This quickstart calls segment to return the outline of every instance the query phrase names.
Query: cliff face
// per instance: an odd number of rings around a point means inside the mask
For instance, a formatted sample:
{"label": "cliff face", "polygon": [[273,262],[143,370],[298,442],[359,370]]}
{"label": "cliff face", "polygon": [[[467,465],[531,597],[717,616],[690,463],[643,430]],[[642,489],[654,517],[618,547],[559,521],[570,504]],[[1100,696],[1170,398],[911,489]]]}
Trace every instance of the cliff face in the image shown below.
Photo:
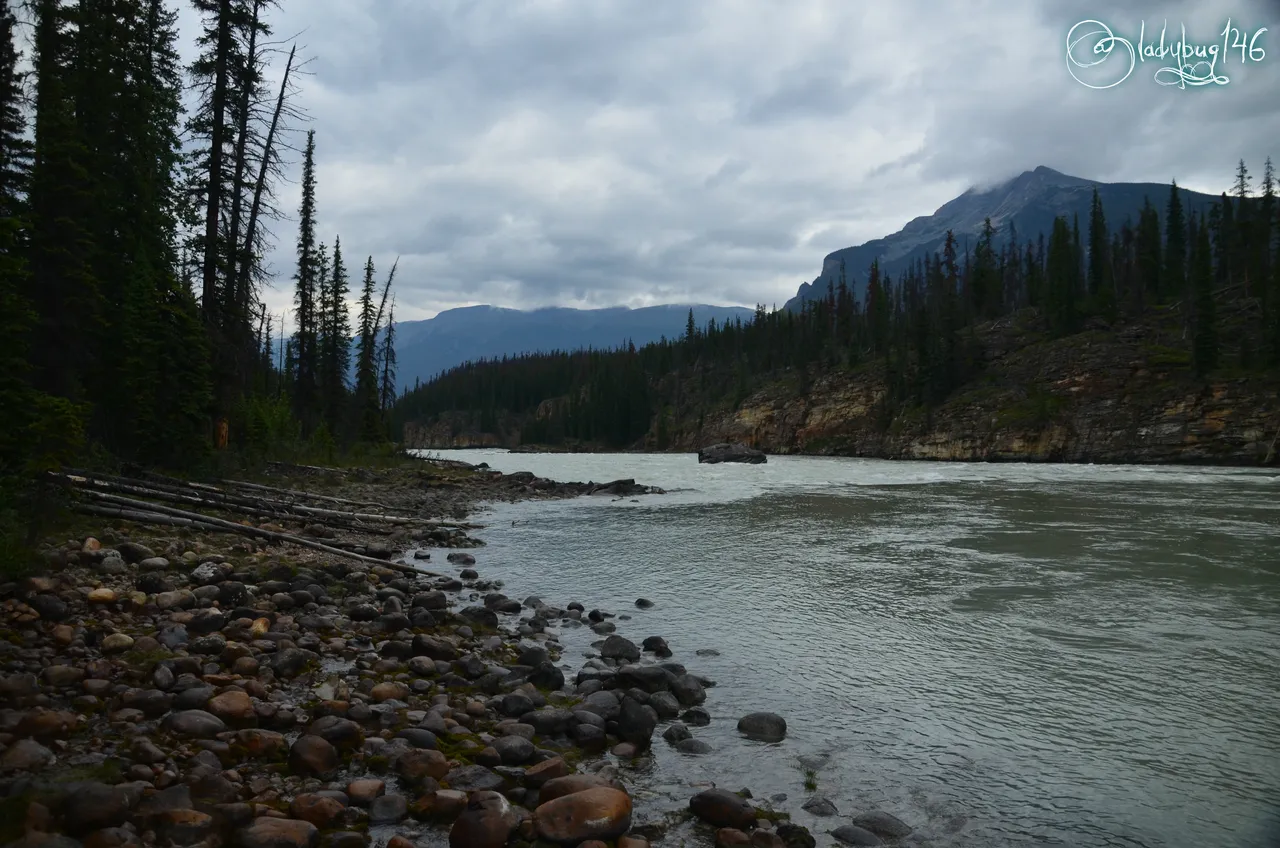
{"label": "cliff face", "polygon": [[778,382],[748,397],[738,408],[705,415],[701,433],[687,427],[678,440],[678,449],[691,450],[712,441],[740,441],[771,453],[856,456],[901,459],[1131,463],[1199,463],[1257,465],[1265,460],[1280,427],[1280,386],[1276,379],[1244,376],[1206,381],[1191,377],[1184,352],[1155,344],[1152,328],[1135,325],[1117,333],[1099,329],[1051,342],[1032,326],[1018,325],[1019,315],[979,330],[986,361],[982,375],[931,412],[907,406],[886,411],[881,402],[886,392],[882,370],[824,373],[802,395],[795,382]]}
{"label": "cliff face", "polygon": [[[812,372],[806,381],[796,372],[780,374],[734,407],[690,404],[685,415],[668,423],[668,450],[691,452],[717,441],[741,442],[773,454],[843,455],[892,459],[1256,465],[1280,460],[1280,378],[1224,369],[1217,378],[1206,380],[1193,376],[1178,317],[1172,314],[1113,329],[1100,324],[1068,338],[1049,339],[1039,318],[1029,309],[972,331],[983,364],[977,376],[932,410],[901,403],[887,404],[883,362],[856,369]],[[474,413],[452,413],[428,426],[412,425],[405,431],[408,445],[426,448],[517,447],[522,420],[504,415],[486,433]],[[635,448],[657,448],[657,423]],[[546,417],[557,400],[544,401],[532,417]],[[695,377],[681,391],[686,400],[697,397]],[[560,449],[590,450],[585,444]]]}

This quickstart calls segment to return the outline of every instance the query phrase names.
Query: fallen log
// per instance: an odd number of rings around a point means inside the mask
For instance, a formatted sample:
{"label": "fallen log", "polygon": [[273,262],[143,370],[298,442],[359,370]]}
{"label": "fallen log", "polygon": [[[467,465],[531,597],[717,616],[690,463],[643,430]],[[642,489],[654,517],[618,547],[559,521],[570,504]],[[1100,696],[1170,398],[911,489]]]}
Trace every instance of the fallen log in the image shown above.
{"label": "fallen log", "polygon": [[144,512],[113,507],[79,503],[72,506],[74,511],[85,514],[116,518],[134,522],[158,525],[184,527],[221,532],[228,532],[222,528],[189,519],[149,512]]}
{"label": "fallen log", "polygon": [[[239,513],[265,519],[299,522],[314,521],[315,515],[304,510],[289,512],[290,507],[276,508],[271,503],[241,498],[229,498],[212,494],[203,497],[178,491],[168,491],[174,487],[162,486],[158,488],[76,475],[64,475],[52,474],[56,478],[83,486],[91,486],[96,490],[113,492],[175,503]],[[336,512],[331,516],[326,516],[329,524],[353,532],[374,535],[389,535],[395,531],[367,526],[349,514]]]}
{"label": "fallen log", "polygon": [[256,483],[226,479],[222,479],[218,482],[224,485],[257,491],[267,492],[276,494],[345,505],[364,507],[371,507],[384,510],[390,510],[391,508],[375,502],[352,500],[335,496],[315,494],[299,490],[283,488]]}
{"label": "fallen log", "polygon": [[294,544],[306,548],[371,564],[384,566],[407,573],[440,576],[432,572],[426,572],[408,565],[366,556],[289,534],[266,530],[253,526],[188,511],[88,489],[82,491],[91,498],[144,513],[148,512],[201,522],[213,529],[224,529],[247,536],[266,539],[280,543]]}

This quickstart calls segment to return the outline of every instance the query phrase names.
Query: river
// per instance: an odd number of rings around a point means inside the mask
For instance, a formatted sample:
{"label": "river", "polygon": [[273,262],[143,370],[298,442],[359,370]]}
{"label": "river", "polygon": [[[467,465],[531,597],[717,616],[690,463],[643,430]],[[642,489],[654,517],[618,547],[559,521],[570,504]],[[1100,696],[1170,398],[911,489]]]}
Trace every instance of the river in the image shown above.
{"label": "river", "polygon": [[[719,684],[707,692],[712,725],[692,731],[715,749],[704,756],[678,754],[655,735],[653,763],[639,779],[650,805],[679,807],[698,786],[749,787],[758,798],[786,792],[792,817],[820,834],[869,809],[897,814],[933,846],[1077,846],[1275,848],[1280,829],[1280,478],[1272,471],[1208,468],[926,463],[772,456],[766,465],[700,465],[688,455],[519,454],[479,450],[431,454],[567,481],[630,479],[668,489],[668,495],[527,502],[488,508],[477,567],[515,598],[535,594],[561,606],[575,600],[623,615],[617,631],[635,641],[664,635],[679,661]],[[788,738],[772,746],[739,738],[735,719],[752,710],[774,710],[788,720]],[[584,628],[562,634],[575,671],[594,635]],[[814,793],[834,801],[840,815],[818,819],[799,808]],[[639,611],[632,602],[643,595],[656,605]]]}

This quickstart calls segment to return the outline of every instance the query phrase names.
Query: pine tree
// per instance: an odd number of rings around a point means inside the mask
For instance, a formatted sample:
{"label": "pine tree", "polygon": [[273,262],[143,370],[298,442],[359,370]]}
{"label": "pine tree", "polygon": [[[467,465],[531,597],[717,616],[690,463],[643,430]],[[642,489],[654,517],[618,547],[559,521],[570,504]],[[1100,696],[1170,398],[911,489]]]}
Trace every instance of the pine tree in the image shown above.
{"label": "pine tree", "polygon": [[1115,320],[1115,287],[1110,247],[1110,238],[1101,201],[1095,186],[1092,195],[1089,228],[1088,291],[1092,308],[1109,320]]}
{"label": "pine tree", "polygon": [[296,309],[294,398],[296,414],[303,423],[305,433],[317,421],[319,409],[318,396],[318,288],[319,254],[316,241],[315,155],[314,130],[308,131],[303,163],[302,196],[299,214],[295,300]]}
{"label": "pine tree", "polygon": [[1136,260],[1138,264],[1138,282],[1135,293],[1138,299],[1138,313],[1142,311],[1146,302],[1156,302],[1160,299],[1163,268],[1160,223],[1158,213],[1148,198],[1144,198],[1144,204],[1140,214],[1135,239]]}
{"label": "pine tree", "polygon": [[1161,300],[1166,301],[1184,296],[1186,289],[1187,223],[1184,217],[1179,190],[1175,179],[1172,185],[1166,213],[1165,227],[1164,271],[1161,283]]}
{"label": "pine tree", "polygon": [[380,369],[379,405],[384,413],[388,413],[395,399],[395,386],[397,361],[394,342],[395,328],[394,312],[395,302],[394,295],[389,309],[386,328],[382,336],[381,346],[379,351]]}
{"label": "pine tree", "polygon": [[1056,336],[1068,335],[1076,331],[1076,308],[1075,285],[1077,257],[1074,247],[1072,232],[1065,219],[1060,216],[1055,220],[1049,243],[1046,274],[1046,312],[1051,333]]}
{"label": "pine tree", "polygon": [[1193,216],[1192,283],[1194,299],[1194,312],[1193,361],[1198,374],[1205,375],[1216,368],[1218,359],[1218,345],[1211,246],[1209,236],[1209,227],[1202,221],[1197,225]]}
{"label": "pine tree", "polygon": [[371,255],[365,265],[360,307],[356,378],[356,403],[359,419],[359,436],[362,441],[379,442],[384,437],[380,405],[377,359],[377,321],[374,300],[375,293],[374,264]]}
{"label": "pine tree", "polygon": [[325,420],[331,433],[341,433],[347,393],[347,373],[350,367],[350,343],[351,327],[346,299],[348,292],[347,274],[342,257],[340,239],[335,237],[332,255],[332,269],[326,286],[323,308],[323,343],[321,353],[321,386],[324,403]]}

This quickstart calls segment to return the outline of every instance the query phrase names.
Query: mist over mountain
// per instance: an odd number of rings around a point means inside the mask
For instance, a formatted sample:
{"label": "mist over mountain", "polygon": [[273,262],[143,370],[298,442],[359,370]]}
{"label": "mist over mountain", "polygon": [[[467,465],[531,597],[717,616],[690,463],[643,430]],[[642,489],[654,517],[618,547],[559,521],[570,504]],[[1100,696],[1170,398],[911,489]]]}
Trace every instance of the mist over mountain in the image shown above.
{"label": "mist over mountain", "polygon": [[[1128,219],[1135,224],[1146,196],[1162,214],[1170,195],[1170,184],[1149,183],[1104,183],[1064,174],[1043,165],[993,187],[975,187],[940,207],[933,215],[918,217],[907,224],[899,232],[855,246],[834,251],[825,257],[820,275],[810,283],[804,283],[783,308],[797,310],[803,302],[825,296],[829,283],[838,283],[842,261],[849,288],[860,301],[864,296],[869,267],[879,258],[881,270],[896,279],[917,259],[941,250],[948,230],[954,231],[962,257],[966,244],[975,245],[985,219],[989,217],[996,230],[996,247],[1007,244],[1011,225],[1016,231],[1019,243],[1036,240],[1041,233],[1048,237],[1055,217],[1079,215],[1082,227],[1086,229],[1093,188],[1097,188],[1109,225],[1114,231]],[[1189,211],[1204,211],[1216,199],[1212,196],[1180,189],[1183,206]]]}

